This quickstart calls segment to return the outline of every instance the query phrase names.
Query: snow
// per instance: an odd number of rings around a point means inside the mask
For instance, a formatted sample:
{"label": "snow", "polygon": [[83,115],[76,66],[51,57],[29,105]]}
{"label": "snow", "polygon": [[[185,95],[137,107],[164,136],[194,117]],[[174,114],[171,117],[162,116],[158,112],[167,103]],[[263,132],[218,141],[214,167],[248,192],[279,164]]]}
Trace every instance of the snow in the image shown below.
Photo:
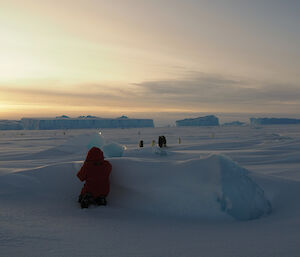
{"label": "snow", "polygon": [[[97,147],[101,149],[105,143],[105,139],[101,136],[100,131],[99,133],[95,133],[91,138],[90,140],[89,138],[89,143],[87,145],[87,149],[84,150],[92,149],[90,148],[94,147]],[[79,149],[80,148],[83,146],[85,146],[86,140],[84,140],[82,145],[78,145]],[[76,140],[72,139],[75,141],[79,142],[82,140],[78,138],[74,139]],[[81,136],[80,137],[81,139]]]}
{"label": "snow", "polygon": [[[104,138],[101,136],[101,132],[96,132],[89,135],[81,135],[71,139],[67,144],[60,146],[60,148],[64,147],[67,145],[78,152],[86,152],[94,146],[100,148],[103,152],[105,157],[122,157],[125,148],[126,147],[122,145],[115,142],[106,142]],[[77,145],[73,145],[74,142]]]}
{"label": "snow", "polygon": [[[239,168],[231,161],[221,156],[211,156],[205,159],[191,160],[177,162],[164,160],[164,162],[153,162],[153,158],[158,158],[152,155],[144,155],[142,164],[138,159],[122,159],[114,160],[115,174],[116,179],[112,184],[113,191],[117,192],[120,187],[127,190],[122,190],[122,194],[114,196],[112,200],[118,205],[140,211],[150,212],[159,215],[187,218],[191,217],[196,218],[208,218],[223,219],[225,215],[222,210],[229,213],[233,217],[240,220],[254,219],[270,212],[268,201],[264,198],[263,191],[246,175],[244,170]],[[226,198],[233,205],[224,209],[223,199]],[[243,183],[243,187],[235,185],[231,183]],[[121,167],[126,167],[130,172],[124,172]],[[218,202],[218,196],[221,196],[222,200]],[[127,199],[124,204],[123,198]],[[228,179],[231,177],[232,181]]]}
{"label": "snow", "polygon": [[104,145],[103,146],[101,149],[103,152],[105,157],[122,157],[125,147],[115,142],[111,142]]}
{"label": "snow", "polygon": [[[103,129],[101,135],[98,130],[7,131],[0,133],[0,256],[176,256],[297,256],[300,250],[298,241],[300,234],[300,203],[297,196],[300,196],[300,133],[297,126],[284,126],[280,125],[255,129],[248,126],[238,127],[206,127],[196,128],[190,127],[127,129]],[[108,198],[108,206],[92,207],[88,209],[80,209],[77,200],[82,184],[76,177],[76,173],[81,166],[90,144],[95,144],[105,149],[106,156],[113,166],[111,177],[111,192]],[[151,147],[152,139],[156,140],[159,135],[165,135],[168,142],[168,148]],[[144,148],[138,148],[138,140],[144,140]],[[178,145],[178,136],[183,140]]]}
{"label": "snow", "polygon": [[223,210],[230,214],[235,218],[239,220],[249,220],[258,218],[266,214],[270,214],[272,209],[271,204],[264,196],[264,192],[251,178],[247,176],[248,171],[240,167],[228,159],[223,157],[217,157],[214,161],[220,163],[221,174],[222,192],[222,196],[219,200],[221,204]]}

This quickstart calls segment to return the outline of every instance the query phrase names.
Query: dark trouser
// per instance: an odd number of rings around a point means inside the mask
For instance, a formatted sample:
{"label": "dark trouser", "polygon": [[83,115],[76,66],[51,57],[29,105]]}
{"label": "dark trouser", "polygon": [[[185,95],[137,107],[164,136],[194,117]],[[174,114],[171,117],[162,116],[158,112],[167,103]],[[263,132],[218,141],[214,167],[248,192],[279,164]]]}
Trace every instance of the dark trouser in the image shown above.
{"label": "dark trouser", "polygon": [[79,195],[78,201],[81,205],[82,208],[89,208],[87,207],[91,204],[102,205],[107,205],[106,196],[102,195],[98,196],[100,197],[94,198],[90,193],[87,193]]}

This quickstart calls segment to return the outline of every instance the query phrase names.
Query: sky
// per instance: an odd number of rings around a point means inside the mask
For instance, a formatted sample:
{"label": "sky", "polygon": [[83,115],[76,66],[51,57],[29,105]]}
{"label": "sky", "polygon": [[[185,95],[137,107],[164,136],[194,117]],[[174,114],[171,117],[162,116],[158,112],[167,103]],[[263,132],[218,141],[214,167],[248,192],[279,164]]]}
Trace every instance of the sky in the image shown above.
{"label": "sky", "polygon": [[300,113],[300,0],[254,0],[250,1],[236,0],[147,0],[71,0],[0,0],[0,119],[17,119],[23,117],[45,117],[65,114],[73,117],[81,115],[96,115],[102,117],[114,117],[125,115],[132,117],[151,116],[169,117],[176,114],[211,113],[282,113],[296,115]]}

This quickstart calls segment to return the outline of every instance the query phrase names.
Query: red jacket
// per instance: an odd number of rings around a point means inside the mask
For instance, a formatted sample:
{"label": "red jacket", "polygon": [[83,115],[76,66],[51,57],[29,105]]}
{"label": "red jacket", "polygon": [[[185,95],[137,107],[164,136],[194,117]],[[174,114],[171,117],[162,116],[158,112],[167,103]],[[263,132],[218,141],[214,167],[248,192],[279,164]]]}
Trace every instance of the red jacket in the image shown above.
{"label": "red jacket", "polygon": [[111,172],[112,168],[111,164],[108,161],[104,160],[103,152],[97,147],[94,147],[89,150],[86,159],[83,165],[77,174],[77,176],[81,181],[85,181],[84,186],[81,191],[81,194],[87,193],[91,193],[94,198],[101,196],[99,195],[107,196],[109,192],[110,187],[109,180],[109,176]]}

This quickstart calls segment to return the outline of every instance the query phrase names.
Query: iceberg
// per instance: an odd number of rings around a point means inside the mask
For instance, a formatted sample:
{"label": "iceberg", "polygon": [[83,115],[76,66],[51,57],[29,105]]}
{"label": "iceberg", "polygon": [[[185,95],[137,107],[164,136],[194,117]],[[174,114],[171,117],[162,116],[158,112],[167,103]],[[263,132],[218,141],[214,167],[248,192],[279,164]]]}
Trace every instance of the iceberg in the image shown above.
{"label": "iceberg", "polygon": [[22,130],[23,128],[22,123],[21,125],[20,121],[16,120],[0,120],[0,130]]}
{"label": "iceberg", "polygon": [[277,124],[275,125],[282,124],[300,124],[300,119],[284,118],[250,118],[250,124],[253,125],[270,125]]}
{"label": "iceberg", "polygon": [[85,116],[87,117],[82,116],[79,118],[70,118],[66,116],[62,116],[55,118],[22,118],[21,123],[24,129],[31,130],[43,130],[66,129],[86,129],[109,128],[133,128],[150,127],[154,127],[154,123],[152,119],[136,119],[126,118],[126,119],[122,117],[114,119],[112,118],[100,118],[92,116]]}
{"label": "iceberg", "polygon": [[233,121],[231,122],[227,122],[221,125],[226,126],[243,126],[246,124],[243,122],[237,121]]}
{"label": "iceberg", "polygon": [[209,115],[207,116],[195,118],[191,118],[187,119],[179,120],[176,121],[176,126],[180,127],[181,126],[219,126],[219,120],[216,116],[212,115]]}

